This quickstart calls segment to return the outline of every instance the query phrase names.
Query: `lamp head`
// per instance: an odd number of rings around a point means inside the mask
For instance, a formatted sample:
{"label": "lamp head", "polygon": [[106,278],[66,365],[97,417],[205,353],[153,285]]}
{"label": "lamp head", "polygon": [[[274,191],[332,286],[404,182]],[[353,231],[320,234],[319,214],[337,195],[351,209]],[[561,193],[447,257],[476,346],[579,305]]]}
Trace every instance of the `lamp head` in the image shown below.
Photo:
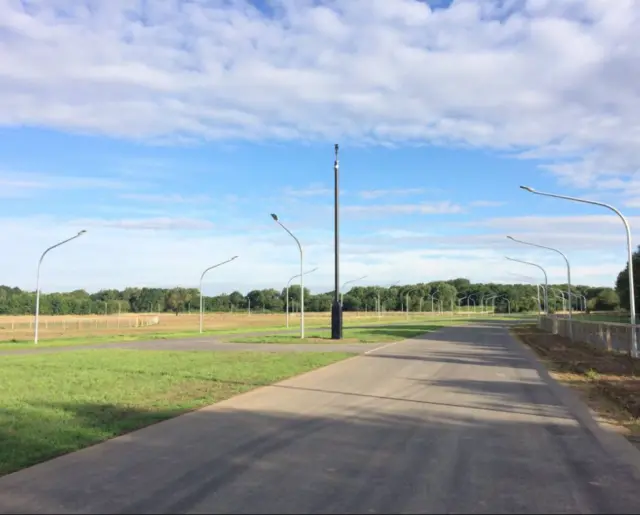
{"label": "lamp head", "polygon": [[507,235],[506,238],[508,239],[513,240],[515,239],[511,236]]}
{"label": "lamp head", "polygon": [[533,193],[535,193],[535,190],[532,188],[528,186],[525,186],[521,185],[520,188],[526,191]]}
{"label": "lamp head", "polygon": [[85,234],[88,231],[84,229],[78,232],[78,236]]}
{"label": "lamp head", "polygon": [[233,260],[234,260],[238,258],[238,256],[234,256],[230,259]]}
{"label": "lamp head", "polygon": [[272,213],[271,216],[274,220],[275,221],[277,222],[278,220],[278,216],[276,214]]}

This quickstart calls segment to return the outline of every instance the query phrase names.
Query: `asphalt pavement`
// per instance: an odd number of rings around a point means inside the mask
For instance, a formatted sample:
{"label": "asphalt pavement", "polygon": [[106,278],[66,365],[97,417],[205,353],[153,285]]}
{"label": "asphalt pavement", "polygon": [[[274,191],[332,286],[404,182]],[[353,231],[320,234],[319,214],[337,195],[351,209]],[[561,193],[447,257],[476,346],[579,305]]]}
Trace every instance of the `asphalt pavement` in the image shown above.
{"label": "asphalt pavement", "polygon": [[[0,355],[15,355],[42,354],[77,351],[91,349],[124,349],[147,350],[196,351],[253,351],[276,352],[345,352],[359,354],[378,347],[379,343],[369,344],[349,343],[345,344],[337,343],[302,344],[290,343],[281,344],[263,343],[235,343],[223,340],[216,337],[205,337],[199,338],[189,337],[185,338],[114,342],[83,345],[33,348],[28,348],[0,351]],[[239,336],[231,335],[234,339]],[[226,339],[231,336],[225,335]]]}
{"label": "asphalt pavement", "polygon": [[0,479],[0,513],[492,513],[640,513],[640,453],[622,437],[600,427],[573,393],[552,381],[527,348],[511,338],[501,323],[452,327],[381,348],[322,369],[229,400],[16,473]]}

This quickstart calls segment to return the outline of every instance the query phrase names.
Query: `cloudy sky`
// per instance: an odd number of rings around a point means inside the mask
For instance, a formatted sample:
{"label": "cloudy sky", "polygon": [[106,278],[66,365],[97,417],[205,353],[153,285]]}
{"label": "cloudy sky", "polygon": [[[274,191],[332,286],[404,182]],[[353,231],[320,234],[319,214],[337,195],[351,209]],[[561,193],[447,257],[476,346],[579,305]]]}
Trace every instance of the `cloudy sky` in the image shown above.
{"label": "cloudy sky", "polygon": [[304,245],[306,266],[319,268],[307,281],[314,292],[332,288],[332,229],[333,143],[341,143],[342,280],[368,275],[363,284],[406,283],[468,276],[473,281],[524,282],[539,280],[536,268],[505,261],[505,255],[543,264],[553,282],[565,280],[564,262],[558,255],[509,242],[506,235],[563,250],[572,262],[574,284],[612,285],[627,256],[622,222],[604,208],[532,195],[518,185],[615,204],[636,227],[640,218],[640,89],[640,0],[351,0],[347,2],[308,0],[0,0],[0,283],[34,290],[37,261],[45,248],[86,228],[88,234],[48,254],[42,269],[43,291],[135,286],[196,286],[202,269],[237,254],[239,259],[208,275],[207,293],[281,286],[299,269],[296,243],[268,216],[274,211]]}

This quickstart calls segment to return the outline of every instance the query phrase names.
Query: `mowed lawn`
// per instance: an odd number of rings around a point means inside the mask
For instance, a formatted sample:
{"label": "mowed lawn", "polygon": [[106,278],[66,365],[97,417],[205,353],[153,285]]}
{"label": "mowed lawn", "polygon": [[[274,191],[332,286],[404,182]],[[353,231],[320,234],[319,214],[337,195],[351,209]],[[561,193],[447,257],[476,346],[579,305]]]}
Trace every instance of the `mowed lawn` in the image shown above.
{"label": "mowed lawn", "polygon": [[299,333],[246,336],[241,336],[227,340],[234,343],[364,343],[378,343],[399,341],[417,336],[440,329],[447,325],[459,325],[461,321],[449,322],[442,321],[437,323],[411,323],[355,328],[344,328],[342,340],[331,340],[330,329],[321,330],[311,329],[305,332],[305,338],[301,339]]}
{"label": "mowed lawn", "polygon": [[37,355],[3,356],[0,365],[2,384],[0,391],[0,475],[8,473],[215,402],[350,357],[345,353],[309,353],[201,352],[140,351],[123,349],[66,352]]}

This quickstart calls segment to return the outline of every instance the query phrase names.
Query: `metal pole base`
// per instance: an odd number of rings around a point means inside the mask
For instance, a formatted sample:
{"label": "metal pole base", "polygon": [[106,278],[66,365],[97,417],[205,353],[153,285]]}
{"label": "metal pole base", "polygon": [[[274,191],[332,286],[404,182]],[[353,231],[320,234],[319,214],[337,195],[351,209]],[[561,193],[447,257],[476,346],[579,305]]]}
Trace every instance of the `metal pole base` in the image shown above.
{"label": "metal pole base", "polygon": [[332,305],[331,318],[331,338],[335,340],[342,339],[343,335],[343,318],[342,307],[341,303],[334,301]]}

